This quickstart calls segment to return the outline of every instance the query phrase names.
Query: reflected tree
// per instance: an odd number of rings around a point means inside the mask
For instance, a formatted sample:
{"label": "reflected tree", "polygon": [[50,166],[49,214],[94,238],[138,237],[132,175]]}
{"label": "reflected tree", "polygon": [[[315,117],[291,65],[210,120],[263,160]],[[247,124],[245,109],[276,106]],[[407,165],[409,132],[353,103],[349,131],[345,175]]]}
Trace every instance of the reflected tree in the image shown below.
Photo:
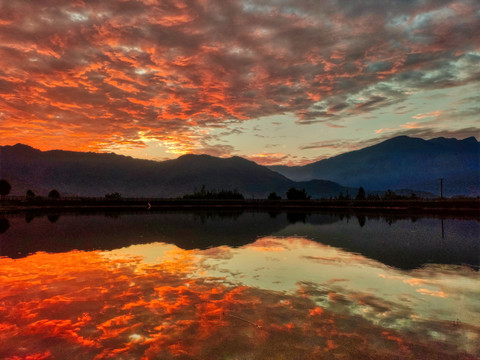
{"label": "reflected tree", "polygon": [[60,214],[50,214],[48,215],[47,216],[48,220],[52,223],[56,223],[60,217]]}
{"label": "reflected tree", "polygon": [[105,217],[110,218],[117,220],[120,218],[121,213],[117,212],[105,212],[104,215]]}
{"label": "reflected tree", "polygon": [[297,212],[286,213],[287,220],[292,224],[296,224],[294,223],[299,222],[306,223],[307,218],[309,214],[305,213]]}
{"label": "reflected tree", "polygon": [[357,219],[360,227],[363,227],[364,226],[366,222],[366,218],[365,215],[357,215]]}
{"label": "reflected tree", "polygon": [[269,211],[268,213],[270,218],[274,219],[278,217],[277,216],[282,212],[276,211]]}
{"label": "reflected tree", "polygon": [[30,223],[35,217],[32,213],[28,213],[25,215],[25,219],[26,223]]}
{"label": "reflected tree", "polygon": [[0,234],[2,234],[6,232],[9,229],[10,225],[10,224],[7,218],[5,217],[0,217]]}

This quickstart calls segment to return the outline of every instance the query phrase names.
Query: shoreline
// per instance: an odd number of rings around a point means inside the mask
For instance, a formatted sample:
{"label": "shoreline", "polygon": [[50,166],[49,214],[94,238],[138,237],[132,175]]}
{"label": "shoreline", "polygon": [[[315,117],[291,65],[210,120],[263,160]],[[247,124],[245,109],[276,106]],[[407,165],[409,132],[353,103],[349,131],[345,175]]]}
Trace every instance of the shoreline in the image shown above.
{"label": "shoreline", "polygon": [[270,211],[342,211],[360,213],[389,213],[403,215],[431,215],[464,216],[473,217],[480,220],[480,199],[453,200],[449,199],[427,200],[391,200],[387,201],[371,200],[263,200],[257,199],[235,200],[195,200],[173,199],[129,199],[119,200],[60,199],[56,200],[35,200],[31,201],[19,200],[5,200],[0,203],[0,214],[7,214],[43,211],[92,211],[96,210],[105,211],[127,211],[131,210],[142,211],[196,210],[247,210]]}

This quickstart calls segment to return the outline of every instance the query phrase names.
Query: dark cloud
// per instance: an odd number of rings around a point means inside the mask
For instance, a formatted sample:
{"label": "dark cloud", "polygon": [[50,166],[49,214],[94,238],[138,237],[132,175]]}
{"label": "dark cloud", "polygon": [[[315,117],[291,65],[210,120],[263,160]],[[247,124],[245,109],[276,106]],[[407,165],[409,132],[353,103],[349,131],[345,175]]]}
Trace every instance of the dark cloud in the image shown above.
{"label": "dark cloud", "polygon": [[367,111],[369,110],[380,103],[384,103],[387,99],[387,98],[380,96],[374,96],[364,102],[356,104],[355,109],[356,111],[361,112]]}

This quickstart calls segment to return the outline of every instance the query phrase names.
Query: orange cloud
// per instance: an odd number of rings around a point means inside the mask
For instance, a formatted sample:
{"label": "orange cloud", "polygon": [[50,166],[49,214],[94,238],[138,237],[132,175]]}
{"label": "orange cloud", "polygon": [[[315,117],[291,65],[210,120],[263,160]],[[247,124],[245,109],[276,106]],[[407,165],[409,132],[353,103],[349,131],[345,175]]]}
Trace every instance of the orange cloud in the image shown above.
{"label": "orange cloud", "polygon": [[423,288],[419,288],[421,289],[417,289],[416,291],[423,295],[428,295],[430,296],[443,298],[447,297],[447,293],[446,295],[443,291],[435,291]]}
{"label": "orange cloud", "polygon": [[247,156],[243,156],[246,158],[257,163],[258,164],[267,166],[272,165],[282,164],[290,161],[291,157],[287,154],[281,153],[256,153],[258,154],[254,154]]}
{"label": "orange cloud", "polygon": [[431,124],[424,124],[416,122],[407,122],[407,123],[399,125],[398,127],[381,129],[376,130],[375,133],[377,134],[385,132],[389,132],[396,131],[404,129],[415,129],[426,128],[431,127]]}
{"label": "orange cloud", "polygon": [[[475,71],[468,54],[479,45],[476,37],[469,36],[478,28],[478,5],[454,1],[438,4],[430,0],[424,7],[412,2],[373,6],[333,1],[327,4],[277,3],[267,8],[236,1],[186,3],[149,1],[120,2],[114,6],[104,2],[66,2],[60,5],[52,0],[17,0],[3,4],[0,20],[0,116],[3,145],[22,142],[44,150],[53,146],[73,150],[107,150],[117,147],[146,145],[138,131],[151,130],[150,139],[166,145],[169,152],[180,153],[211,146],[201,130],[270,115],[294,114],[301,125],[327,119],[327,126],[337,127],[336,116],[364,113],[403,100],[410,89],[447,88],[476,81]],[[374,89],[360,103],[354,99],[370,88]],[[438,112],[416,114],[415,119],[438,116]],[[443,71],[451,75],[448,81],[435,77]],[[397,19],[395,14],[405,14],[406,21]],[[418,16],[424,16],[428,21],[413,21]],[[344,102],[332,112],[339,98]],[[326,102],[322,110],[319,102]]]}
{"label": "orange cloud", "polygon": [[411,117],[418,120],[426,118],[437,117],[441,115],[442,113],[442,111],[434,111],[432,112],[424,113],[420,113],[416,115],[415,115]]}

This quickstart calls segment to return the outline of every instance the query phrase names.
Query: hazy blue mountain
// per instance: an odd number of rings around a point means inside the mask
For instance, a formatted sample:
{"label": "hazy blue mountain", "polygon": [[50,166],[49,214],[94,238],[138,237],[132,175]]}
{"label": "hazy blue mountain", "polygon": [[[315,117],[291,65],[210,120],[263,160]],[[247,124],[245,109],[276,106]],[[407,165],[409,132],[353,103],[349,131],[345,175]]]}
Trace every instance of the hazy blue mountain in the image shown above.
{"label": "hazy blue mountain", "polygon": [[[336,196],[341,192],[346,193],[347,189],[334,182],[319,180],[297,183],[276,172],[240,157],[218,158],[206,155],[185,155],[173,160],[159,162],[139,159],[113,154],[86,153],[56,150],[43,152],[25,145],[0,146],[0,177],[8,180],[12,186],[12,195],[24,195],[27,189],[31,189],[38,195],[45,195],[55,187],[62,195],[103,196],[107,193],[118,192],[127,197],[177,197],[194,191],[205,185],[208,190],[238,190],[247,197],[265,198],[272,190],[284,198],[289,187],[305,188],[313,198]],[[356,189],[350,189],[350,193],[354,193]]]}
{"label": "hazy blue mountain", "polygon": [[441,138],[426,140],[404,136],[399,136],[360,150],[350,152],[303,166],[290,167],[284,166],[271,166],[270,168],[296,181],[306,181],[319,178],[339,182],[344,186],[357,187],[361,186],[368,190],[405,189],[413,189],[439,194],[439,179],[444,177],[444,194],[448,196],[455,195],[480,195],[479,175],[480,171],[480,146],[478,141],[473,137],[462,140]]}

